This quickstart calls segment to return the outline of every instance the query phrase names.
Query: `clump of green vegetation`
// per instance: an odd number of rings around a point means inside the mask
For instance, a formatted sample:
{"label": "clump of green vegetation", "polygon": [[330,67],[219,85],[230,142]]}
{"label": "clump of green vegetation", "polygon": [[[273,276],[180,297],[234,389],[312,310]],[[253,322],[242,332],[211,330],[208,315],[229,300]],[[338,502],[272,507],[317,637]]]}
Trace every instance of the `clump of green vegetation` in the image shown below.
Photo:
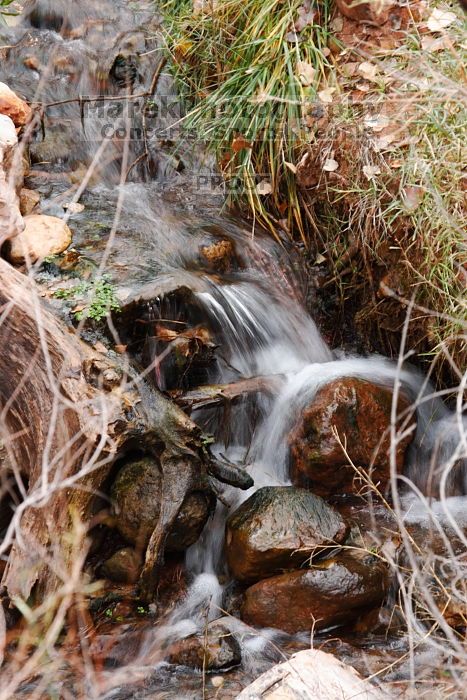
{"label": "clump of green vegetation", "polygon": [[112,311],[116,312],[120,311],[120,304],[116,296],[115,288],[105,276],[92,282],[83,281],[71,288],[64,288],[58,289],[54,292],[54,296],[61,299],[74,301],[83,300],[83,305],[79,305],[76,309],[72,310],[74,317],[79,321],[86,319],[90,319],[97,322],[102,320]]}
{"label": "clump of green vegetation", "polygon": [[[449,40],[419,34],[415,25],[402,44],[373,64],[381,82],[368,90],[366,100],[329,124],[329,137],[322,140],[321,147],[324,152],[335,145],[337,132],[344,146],[335,150],[335,157],[347,180],[329,182],[320,197],[327,200],[336,220],[322,232],[327,241],[327,250],[336,265],[336,275],[346,287],[344,294],[351,295],[358,279],[378,294],[371,310],[377,323],[384,319],[384,299],[414,300],[413,325],[417,335],[416,344],[421,351],[462,368],[467,360],[465,295],[467,256],[464,233],[467,229],[467,211],[465,195],[465,170],[467,125],[463,84],[467,54],[464,38],[462,10],[457,9],[458,20],[449,26]],[[366,128],[355,137],[355,124],[364,122],[371,109]],[[354,255],[350,273],[346,256],[352,246]],[[354,89],[358,78],[343,84],[347,91]],[[426,50],[431,42],[439,42],[435,50]],[[368,326],[370,311],[366,308],[364,322]],[[399,316],[401,325],[405,314],[404,305]]]}
{"label": "clump of green vegetation", "polygon": [[303,104],[315,96],[321,78],[330,66],[327,46],[329,7],[328,0],[316,6],[302,0],[279,3],[274,0],[214,0],[200,4],[189,0],[167,0],[162,6],[167,34],[167,42],[181,93],[192,106],[184,121],[186,128],[201,136],[216,155],[223,172],[230,203],[246,203],[256,219],[276,234],[278,220],[286,220],[290,229],[295,225],[305,239],[305,227],[292,165],[303,147]]}

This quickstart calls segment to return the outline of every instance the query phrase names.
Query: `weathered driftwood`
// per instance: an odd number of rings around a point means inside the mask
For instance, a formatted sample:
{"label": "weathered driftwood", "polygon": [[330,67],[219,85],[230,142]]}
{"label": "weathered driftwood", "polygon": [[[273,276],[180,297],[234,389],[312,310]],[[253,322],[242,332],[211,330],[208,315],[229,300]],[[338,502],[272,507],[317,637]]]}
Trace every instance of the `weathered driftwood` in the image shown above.
{"label": "weathered driftwood", "polygon": [[[18,481],[24,481],[25,501],[15,515],[16,530],[7,534],[14,541],[2,582],[4,594],[11,600],[18,596],[26,600],[34,590],[39,600],[56,588],[61,578],[66,577],[71,549],[69,540],[72,518],[77,515],[86,523],[92,517],[96,492],[103,484],[115,459],[135,447],[158,458],[163,476],[161,515],[150,541],[140,582],[141,596],[146,599],[153,599],[167,534],[189,490],[198,490],[210,471],[220,479],[223,475],[212,459],[199,429],[178,406],[134,376],[129,368],[98,354],[62,325],[40,301],[31,281],[0,259],[0,343],[4,363],[0,375],[0,435],[7,451],[9,464]],[[244,477],[239,471],[237,484],[246,488]]]}
{"label": "weathered driftwood", "polygon": [[353,700],[357,698],[361,700],[383,700],[389,697],[381,689],[374,686],[368,681],[362,678],[353,667],[345,664],[333,655],[319,650],[312,649],[296,653],[287,661],[272,667],[244,689],[235,700],[261,700],[266,697],[270,700],[279,700],[285,698],[289,700]]}

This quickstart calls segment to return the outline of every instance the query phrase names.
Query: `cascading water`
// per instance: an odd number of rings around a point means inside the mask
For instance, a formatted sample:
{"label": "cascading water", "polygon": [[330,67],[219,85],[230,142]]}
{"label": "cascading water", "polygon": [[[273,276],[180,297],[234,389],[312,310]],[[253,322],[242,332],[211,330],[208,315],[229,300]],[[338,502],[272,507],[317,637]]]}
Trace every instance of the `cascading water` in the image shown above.
{"label": "cascading water", "polygon": [[[275,375],[279,380],[272,396],[257,397],[256,421],[240,406],[233,409],[229,417],[229,441],[223,442],[222,424],[209,410],[199,409],[193,415],[195,421],[208,427],[217,439],[212,451],[246,468],[255,481],[254,487],[244,493],[232,487],[225,488],[215,513],[198,542],[186,552],[186,566],[192,581],[187,595],[158,627],[147,634],[137,657],[140,664],[157,661],[160,644],[202,630],[206,620],[220,615],[228,577],[223,557],[223,539],[226,515],[261,486],[289,484],[287,436],[302,410],[322,386],[339,377],[357,377],[391,388],[397,382],[401,391],[417,404],[417,430],[405,476],[423,491],[434,458],[438,481],[467,455],[461,420],[451,415],[440,399],[433,398],[431,386],[414,369],[398,367],[386,359],[337,356],[329,349],[295,292],[298,285],[282,272],[274,247],[260,237],[253,240],[243,228],[213,213],[218,200],[205,212],[211,226],[223,227],[242,250],[242,265],[220,278],[193,265],[193,253],[205,235],[196,206],[179,196],[180,210],[164,198],[150,177],[167,180],[169,171],[174,178],[169,185],[183,189],[187,183],[174,167],[161,167],[173,162],[153,142],[153,159],[140,159],[147,166],[130,168],[143,152],[140,139],[124,159],[121,144],[113,140],[108,165],[99,165],[99,183],[94,185],[86,201],[88,213],[112,220],[108,207],[120,206],[119,231],[105,271],[124,289],[134,287],[136,277],[141,287],[156,276],[169,279],[174,277],[194,291],[194,298],[218,345],[218,359],[208,378],[210,382],[227,383],[250,377]],[[29,18],[36,29],[17,29],[16,43],[0,73],[16,75],[15,86],[30,98],[58,102],[76,94],[92,93],[97,84],[98,62],[104,51],[95,47],[100,36],[115,37],[115,27],[109,28],[95,12],[87,13],[84,2],[73,16],[68,14],[68,4],[56,5],[50,21],[51,6],[40,2]],[[65,127],[68,150],[75,143],[74,153],[53,163],[57,171],[75,159],[89,164],[102,142],[103,127],[109,123],[111,102],[102,110],[88,112],[83,126],[77,105],[54,106],[51,126],[70,118]],[[269,631],[258,636],[232,617],[232,630],[243,643],[244,660],[264,653],[264,646],[273,636]],[[116,47],[118,56],[131,48],[135,54],[151,53],[136,19],[132,14],[126,44]],[[54,76],[54,69],[25,71],[22,60],[33,45],[42,66],[67,63],[74,79]],[[147,89],[155,63],[150,57],[144,67],[130,73],[123,90],[126,94],[131,77],[133,92]],[[75,29],[91,20],[92,34],[77,33],[78,38],[62,38],[56,31],[64,15]],[[132,176],[147,181],[111,187],[109,181],[119,182],[123,160]],[[174,94],[168,76],[162,76],[157,95]],[[119,26],[125,3],[111,9],[109,19]],[[56,212],[55,192],[44,203],[45,211]],[[120,82],[114,80],[106,94],[121,95]],[[110,72],[114,64],[105,57],[105,64]],[[99,260],[100,250],[88,254]],[[196,159],[188,154],[187,162]]]}

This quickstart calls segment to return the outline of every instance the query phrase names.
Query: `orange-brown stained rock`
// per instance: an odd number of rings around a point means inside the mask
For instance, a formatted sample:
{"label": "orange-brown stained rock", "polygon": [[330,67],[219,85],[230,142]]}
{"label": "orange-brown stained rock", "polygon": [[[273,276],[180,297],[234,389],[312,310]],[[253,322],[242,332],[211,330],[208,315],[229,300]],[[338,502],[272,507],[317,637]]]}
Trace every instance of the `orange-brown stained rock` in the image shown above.
{"label": "orange-brown stained rock", "polygon": [[22,127],[29,121],[32,111],[28,104],[14,93],[8,86],[0,82],[0,114],[3,114],[11,118],[16,127]]}
{"label": "orange-brown stained rock", "polygon": [[[290,468],[292,481],[298,485],[307,487],[322,496],[357,492],[363,485],[348,461],[333,431],[335,428],[354,465],[365,469],[383,492],[386,488],[390,477],[389,456],[390,439],[389,432],[392,398],[392,391],[357,378],[342,378],[329,383],[318,392],[312,402],[303,412],[299,423],[291,433],[289,439],[291,458]],[[398,443],[396,453],[396,464],[398,473],[403,469],[405,452],[414,436],[413,432]],[[398,403],[398,415],[409,407],[408,399],[401,396]]]}
{"label": "orange-brown stained rock", "polygon": [[347,525],[340,515],[321,498],[303,489],[291,487],[264,487],[259,489],[249,498],[228,518],[226,526],[226,556],[230,571],[237,581],[252,582],[301,565],[311,556],[315,557],[326,552],[326,546],[341,543],[347,534]]}
{"label": "orange-brown stained rock", "polygon": [[347,623],[355,619],[364,611],[382,602],[386,593],[387,575],[384,567],[374,556],[355,553],[344,553],[321,563],[309,569],[290,572],[261,581],[247,589],[241,612],[242,619],[248,624],[258,627],[270,627],[280,629],[290,633],[322,629],[330,626]]}
{"label": "orange-brown stained rock", "polygon": [[203,262],[207,265],[210,270],[217,272],[229,272],[236,263],[236,257],[234,244],[229,239],[222,239],[220,240],[200,247],[200,254]]}

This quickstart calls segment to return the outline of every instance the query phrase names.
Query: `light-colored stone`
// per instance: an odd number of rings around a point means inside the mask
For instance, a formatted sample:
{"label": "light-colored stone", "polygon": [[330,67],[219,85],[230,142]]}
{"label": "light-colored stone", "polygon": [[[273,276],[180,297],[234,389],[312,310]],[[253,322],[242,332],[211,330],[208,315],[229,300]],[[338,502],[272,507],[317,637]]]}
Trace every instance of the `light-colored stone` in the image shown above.
{"label": "light-colored stone", "polygon": [[19,203],[16,192],[15,187],[17,180],[14,176],[14,155],[18,140],[15,127],[12,120],[8,116],[0,114],[0,248],[5,241],[14,237],[23,230],[24,226],[23,220],[19,208]]}
{"label": "light-colored stone", "polygon": [[12,240],[9,258],[12,263],[19,264],[23,263],[27,260],[32,263],[51,255],[64,252],[71,243],[72,237],[71,231],[64,221],[56,217],[41,215],[31,215],[24,218],[25,228],[17,237]]}
{"label": "light-colored stone", "polygon": [[13,147],[17,144],[18,140],[14,123],[10,117],[4,114],[0,114],[0,153],[4,152],[8,149]]}
{"label": "light-colored stone", "polygon": [[17,128],[23,126],[30,120],[32,111],[28,104],[14,93],[6,84],[0,82],[0,113],[11,118]]}
{"label": "light-colored stone", "polygon": [[388,700],[388,695],[362,678],[353,667],[345,664],[331,654],[312,649],[299,652],[295,654],[287,661],[271,668],[243,690],[235,700],[354,700]]}

